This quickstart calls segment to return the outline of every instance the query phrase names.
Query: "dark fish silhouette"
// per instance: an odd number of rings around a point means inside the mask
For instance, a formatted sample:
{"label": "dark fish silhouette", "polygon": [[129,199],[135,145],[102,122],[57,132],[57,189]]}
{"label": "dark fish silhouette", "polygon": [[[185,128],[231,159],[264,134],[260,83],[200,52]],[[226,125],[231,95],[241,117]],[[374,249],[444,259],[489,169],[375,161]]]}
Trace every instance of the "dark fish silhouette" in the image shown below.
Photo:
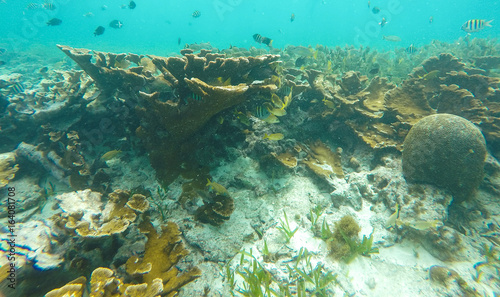
{"label": "dark fish silhouette", "polygon": [[49,26],[56,26],[61,24],[62,22],[62,20],[57,18],[53,18],[46,23]]}
{"label": "dark fish silhouette", "polygon": [[94,36],[102,35],[104,33],[105,29],[103,26],[99,26],[95,29],[94,34]]}
{"label": "dark fish silhouette", "polygon": [[197,10],[193,12],[192,16],[193,18],[197,18],[201,16],[201,12]]}
{"label": "dark fish silhouette", "polygon": [[129,6],[128,5],[129,9],[133,9],[136,8],[136,3],[134,1],[130,1]]}
{"label": "dark fish silhouette", "polygon": [[182,44],[181,43],[181,38],[179,36],[178,41],[178,45]]}
{"label": "dark fish silhouette", "polygon": [[120,21],[118,20],[114,20],[110,22],[109,26],[116,29],[121,28],[123,25],[124,24]]}
{"label": "dark fish silhouette", "polygon": [[374,7],[372,10],[373,14],[378,14],[380,12],[380,8],[378,7]]}

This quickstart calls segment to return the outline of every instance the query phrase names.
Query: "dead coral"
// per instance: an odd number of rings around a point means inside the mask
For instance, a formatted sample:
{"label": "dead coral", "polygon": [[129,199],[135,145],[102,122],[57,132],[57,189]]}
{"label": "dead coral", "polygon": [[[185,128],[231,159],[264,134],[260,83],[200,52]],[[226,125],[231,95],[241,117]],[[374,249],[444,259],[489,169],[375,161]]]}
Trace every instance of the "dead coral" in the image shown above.
{"label": "dead coral", "polygon": [[308,154],[301,162],[307,165],[313,172],[319,176],[328,180],[334,178],[332,177],[343,178],[344,174],[341,164],[341,150],[337,149],[336,152],[332,152],[325,144],[318,140],[314,143],[307,146],[302,146],[302,149]]}
{"label": "dead coral", "polygon": [[0,189],[6,186],[10,180],[11,180],[15,177],[15,173],[17,172],[19,168],[17,164],[15,164],[16,160],[16,154],[12,153],[2,153],[4,154],[0,154]]}
{"label": "dead coral", "polygon": [[144,255],[142,258],[135,256],[131,257],[126,264],[127,273],[136,276],[140,281],[148,284],[148,286],[154,286],[158,278],[162,280],[163,286],[163,296],[175,296],[181,287],[201,276],[201,272],[197,267],[193,267],[181,273],[176,265],[180,260],[188,254],[181,240],[181,234],[176,224],[168,221],[166,225],[161,226],[162,232],[160,236],[150,222],[145,222],[140,225],[141,232],[146,233],[148,240],[146,244]]}
{"label": "dead coral", "polygon": [[292,153],[288,152],[283,153],[279,154],[279,155],[274,152],[272,152],[271,155],[273,155],[278,161],[284,165],[289,168],[295,168],[297,165],[298,161],[297,159]]}
{"label": "dead coral", "polygon": [[135,194],[131,197],[129,191],[116,190],[108,195],[108,203],[103,205],[100,193],[85,190],[60,195],[55,198],[59,201],[59,207],[64,211],[59,218],[55,218],[59,223],[69,229],[74,230],[79,236],[86,237],[98,237],[107,236],[125,231],[131,223],[135,221],[137,216],[137,212],[143,212],[149,208],[149,203],[144,195]]}

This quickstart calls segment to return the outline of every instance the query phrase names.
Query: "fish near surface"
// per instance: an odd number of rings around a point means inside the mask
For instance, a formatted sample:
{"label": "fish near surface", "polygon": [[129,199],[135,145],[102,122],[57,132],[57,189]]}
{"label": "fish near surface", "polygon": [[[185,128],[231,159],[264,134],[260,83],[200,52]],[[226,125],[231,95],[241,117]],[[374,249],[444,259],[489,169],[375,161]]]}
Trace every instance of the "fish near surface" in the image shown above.
{"label": "fish near surface", "polygon": [[383,36],[383,39],[391,42],[400,42],[401,40],[402,39],[398,36],[393,35],[389,35],[387,36]]}
{"label": "fish near surface", "polygon": [[53,18],[46,23],[49,26],[57,26],[61,24],[62,22],[62,20],[57,18]]}

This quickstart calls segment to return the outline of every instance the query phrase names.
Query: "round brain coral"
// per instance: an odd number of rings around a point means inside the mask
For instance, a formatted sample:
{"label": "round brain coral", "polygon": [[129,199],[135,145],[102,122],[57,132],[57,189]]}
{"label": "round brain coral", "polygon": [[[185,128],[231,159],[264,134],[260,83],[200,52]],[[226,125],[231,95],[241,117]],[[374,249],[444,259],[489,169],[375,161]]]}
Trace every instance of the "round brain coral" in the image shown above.
{"label": "round brain coral", "polygon": [[470,198],[483,179],[483,173],[487,150],[485,140],[480,130],[469,121],[461,117],[449,114],[437,114],[425,117],[412,127],[405,139],[403,146],[403,172],[406,179],[411,182],[420,182],[431,183],[451,191],[455,202],[460,202]]}

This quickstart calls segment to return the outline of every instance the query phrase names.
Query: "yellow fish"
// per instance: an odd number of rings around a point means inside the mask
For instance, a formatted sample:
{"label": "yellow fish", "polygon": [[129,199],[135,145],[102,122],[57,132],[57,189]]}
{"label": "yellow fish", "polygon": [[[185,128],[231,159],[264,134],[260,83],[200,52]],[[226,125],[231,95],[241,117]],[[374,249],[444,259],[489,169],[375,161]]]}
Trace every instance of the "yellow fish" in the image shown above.
{"label": "yellow fish", "polygon": [[331,101],[326,99],[325,97],[322,101],[324,102],[325,106],[326,106],[331,109],[335,110],[336,108],[334,102]]}
{"label": "yellow fish", "polygon": [[269,116],[262,120],[265,122],[269,124],[279,123],[280,122],[278,118],[273,114],[270,114]]}
{"label": "yellow fish", "polygon": [[440,222],[439,220],[433,220],[429,221],[419,221],[407,222],[403,222],[404,225],[412,228],[418,230],[426,230],[432,228],[436,228]]}
{"label": "yellow fish", "polygon": [[399,216],[399,206],[397,202],[395,207],[396,209],[396,210],[389,218],[386,223],[385,227],[388,228],[394,227],[396,226],[396,222]]}
{"label": "yellow fish", "polygon": [[103,155],[102,155],[100,159],[104,161],[108,161],[114,158],[122,152],[121,150],[112,150],[107,152]]}
{"label": "yellow fish", "polygon": [[222,76],[217,78],[218,85],[224,86],[228,86],[231,85],[231,79],[230,77],[224,81]]}
{"label": "yellow fish", "polygon": [[278,95],[274,94],[272,94],[271,100],[275,107],[281,109],[283,109],[285,105],[281,99],[280,99]]}
{"label": "yellow fish", "polygon": [[267,139],[275,141],[282,140],[284,137],[285,136],[281,133],[276,133],[268,135],[266,132],[263,138],[263,139]]}
{"label": "yellow fish", "polygon": [[208,187],[218,195],[229,196],[229,194],[226,188],[223,186],[215,182],[211,182],[208,178],[207,180],[209,182],[205,185]]}
{"label": "yellow fish", "polygon": [[419,78],[421,78],[425,80],[428,80],[433,79],[438,77],[440,72],[439,70],[435,70],[431,71],[422,76],[419,76]]}
{"label": "yellow fish", "polygon": [[265,102],[264,105],[270,113],[274,114],[276,116],[282,116],[286,115],[286,110],[284,109],[278,108],[274,108],[269,102]]}

